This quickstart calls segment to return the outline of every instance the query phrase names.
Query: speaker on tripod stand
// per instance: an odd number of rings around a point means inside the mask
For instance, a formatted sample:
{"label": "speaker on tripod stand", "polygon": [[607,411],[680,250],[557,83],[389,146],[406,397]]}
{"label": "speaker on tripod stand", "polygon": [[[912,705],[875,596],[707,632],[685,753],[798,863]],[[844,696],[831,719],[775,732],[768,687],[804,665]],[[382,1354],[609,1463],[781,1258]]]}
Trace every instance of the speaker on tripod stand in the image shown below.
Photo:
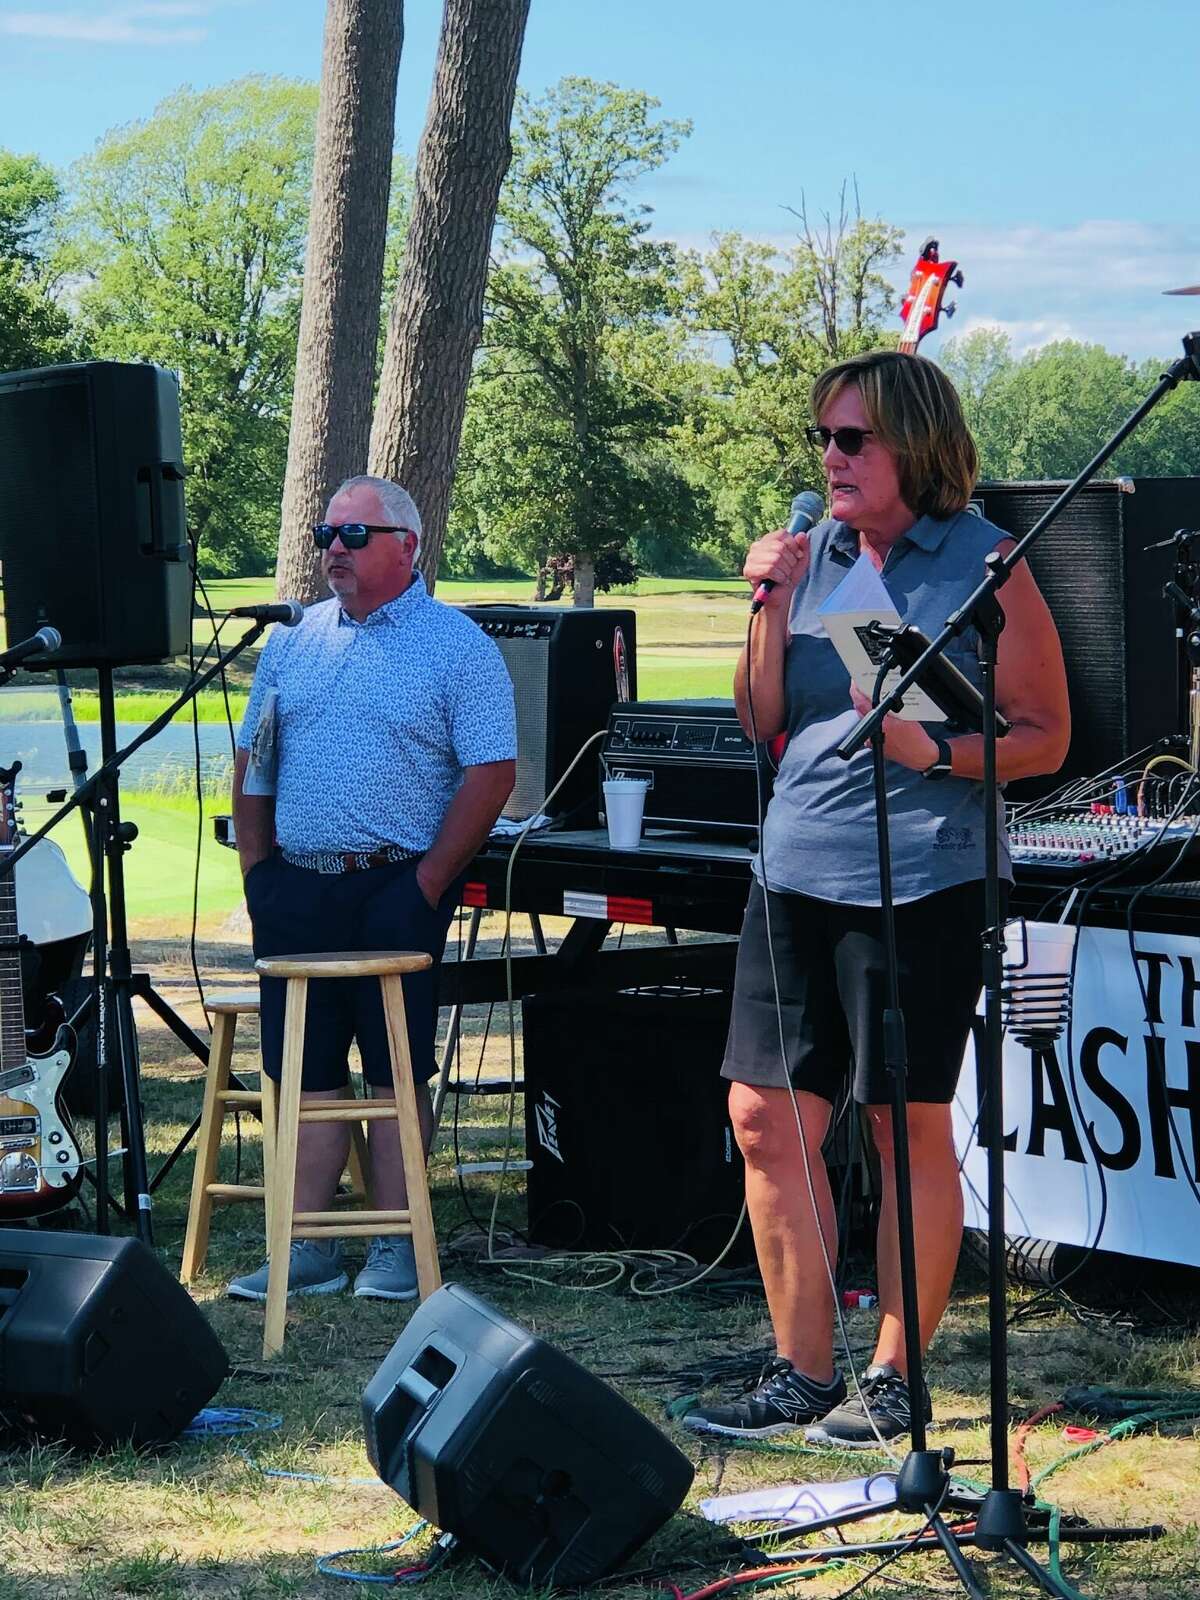
{"label": "speaker on tripod stand", "polygon": [[[51,622],[62,636],[62,648],[29,658],[33,670],[94,666],[98,676],[102,762],[118,751],[114,668],[164,661],[189,649],[191,619],[191,578],[184,506],[182,450],[177,382],[166,369],[143,363],[88,362],[0,375],[0,559],[8,640],[22,639]],[[192,1031],[152,990],[145,975],[133,973],[128,941],[123,858],[138,830],[121,819],[118,774],[114,771],[93,788],[87,801],[93,845],[93,962],[98,981],[90,1012],[101,1006],[108,1026],[96,1032],[99,1048],[95,1071],[97,1212],[102,1229],[107,1218],[107,1084],[110,1041],[115,1040],[122,1086],[126,1205],[146,1243],[153,1241],[132,996],[139,992],[198,1054],[205,1048]]]}

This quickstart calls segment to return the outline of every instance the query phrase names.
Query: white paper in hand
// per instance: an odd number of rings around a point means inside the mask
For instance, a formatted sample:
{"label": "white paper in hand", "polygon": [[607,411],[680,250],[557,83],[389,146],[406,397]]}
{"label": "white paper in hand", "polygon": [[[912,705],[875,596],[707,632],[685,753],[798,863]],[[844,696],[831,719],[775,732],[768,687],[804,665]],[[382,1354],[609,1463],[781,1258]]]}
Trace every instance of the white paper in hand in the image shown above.
{"label": "white paper in hand", "polygon": [[[878,570],[867,555],[863,553],[817,611],[856,688],[870,698],[873,694],[885,646],[871,638],[869,630],[874,622],[890,628],[900,627],[902,620]],[[945,715],[923,691],[914,686],[907,691],[899,715],[905,719],[939,723],[945,721]],[[902,673],[898,666],[886,677],[884,689],[889,690]]]}
{"label": "white paper in hand", "polygon": [[264,697],[258,721],[253,734],[243,784],[243,792],[248,795],[270,797],[276,794],[278,758],[278,691],[270,688]]}

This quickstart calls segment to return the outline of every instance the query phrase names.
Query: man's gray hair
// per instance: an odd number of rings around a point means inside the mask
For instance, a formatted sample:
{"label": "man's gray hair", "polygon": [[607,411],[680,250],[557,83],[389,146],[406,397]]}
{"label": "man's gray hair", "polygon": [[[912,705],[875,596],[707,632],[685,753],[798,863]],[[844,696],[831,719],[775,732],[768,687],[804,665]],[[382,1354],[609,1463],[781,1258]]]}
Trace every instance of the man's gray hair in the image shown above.
{"label": "man's gray hair", "polygon": [[417,541],[414,557],[419,552],[421,536],[421,519],[414,501],[406,489],[391,480],[364,474],[352,477],[339,484],[334,496],[356,489],[370,489],[376,494],[384,513],[385,519],[392,524],[415,534]]}

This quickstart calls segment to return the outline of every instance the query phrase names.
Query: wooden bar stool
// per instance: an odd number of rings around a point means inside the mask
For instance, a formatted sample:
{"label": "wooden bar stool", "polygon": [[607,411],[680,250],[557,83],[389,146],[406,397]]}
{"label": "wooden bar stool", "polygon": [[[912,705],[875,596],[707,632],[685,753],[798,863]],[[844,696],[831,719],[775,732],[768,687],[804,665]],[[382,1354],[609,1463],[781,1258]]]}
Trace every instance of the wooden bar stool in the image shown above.
{"label": "wooden bar stool", "polygon": [[[269,1238],[270,1181],[277,1116],[277,1085],[262,1073],[261,1091],[230,1088],[233,1049],[238,1016],[259,1014],[260,1002],[257,991],[215,993],[208,998],[207,1011],[214,1018],[180,1276],[183,1284],[191,1284],[205,1266],[214,1203],[263,1202],[266,1214],[264,1237]],[[225,1116],[240,1109],[259,1115],[262,1125],[264,1183],[260,1184],[227,1184],[216,1181]],[[349,1165],[352,1197],[364,1198],[366,1151],[362,1127],[356,1125]]]}
{"label": "wooden bar stool", "polygon": [[[412,1236],[421,1300],[440,1286],[440,1274],[406,1025],[402,975],[430,968],[432,958],[425,952],[347,952],[263,958],[254,963],[260,975],[287,981],[281,1078],[278,1091],[278,1118],[268,1204],[268,1286],[263,1348],[264,1359],[281,1351],[284,1338],[290,1246],[293,1239],[399,1234]],[[313,978],[340,979],[376,976],[380,980],[395,1100],[326,1098],[300,1100],[308,981]],[[348,1214],[333,1211],[295,1212],[294,1201],[298,1135],[301,1122],[346,1121],[357,1124],[393,1115],[397,1121],[409,1206],[403,1210],[365,1210]]]}
{"label": "wooden bar stool", "polygon": [[[261,1201],[268,1207],[276,1112],[276,1085],[263,1074],[261,1092],[229,1088],[237,1017],[259,1014],[258,993],[234,992],[211,995],[206,1007],[214,1019],[180,1276],[183,1284],[191,1284],[203,1267],[207,1253],[213,1203]],[[226,1113],[244,1109],[258,1114],[262,1121],[264,1183],[260,1184],[227,1184],[216,1181],[222,1131]]]}

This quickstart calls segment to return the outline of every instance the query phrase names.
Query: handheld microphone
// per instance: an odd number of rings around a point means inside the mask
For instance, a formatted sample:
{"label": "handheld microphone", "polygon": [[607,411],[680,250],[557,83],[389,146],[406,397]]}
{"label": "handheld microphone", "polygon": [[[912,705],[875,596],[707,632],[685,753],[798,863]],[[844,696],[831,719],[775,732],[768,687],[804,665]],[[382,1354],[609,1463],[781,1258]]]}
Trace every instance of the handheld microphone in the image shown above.
{"label": "handheld microphone", "polygon": [[28,657],[40,653],[58,650],[62,644],[62,636],[56,628],[48,625],[38,630],[36,634],[4,651],[0,656],[0,668],[8,668],[16,665]]}
{"label": "handheld microphone", "polygon": [[[791,504],[791,514],[785,531],[793,536],[808,532],[824,515],[824,502],[822,496],[814,491],[804,491],[797,495]],[[757,614],[769,594],[776,587],[775,580],[765,578],[755,591],[751,606],[751,615]]]}
{"label": "handheld microphone", "polygon": [[271,604],[250,605],[234,608],[227,614],[231,617],[242,618],[265,623],[276,622],[289,627],[300,623],[304,614],[303,607],[294,599]]}

